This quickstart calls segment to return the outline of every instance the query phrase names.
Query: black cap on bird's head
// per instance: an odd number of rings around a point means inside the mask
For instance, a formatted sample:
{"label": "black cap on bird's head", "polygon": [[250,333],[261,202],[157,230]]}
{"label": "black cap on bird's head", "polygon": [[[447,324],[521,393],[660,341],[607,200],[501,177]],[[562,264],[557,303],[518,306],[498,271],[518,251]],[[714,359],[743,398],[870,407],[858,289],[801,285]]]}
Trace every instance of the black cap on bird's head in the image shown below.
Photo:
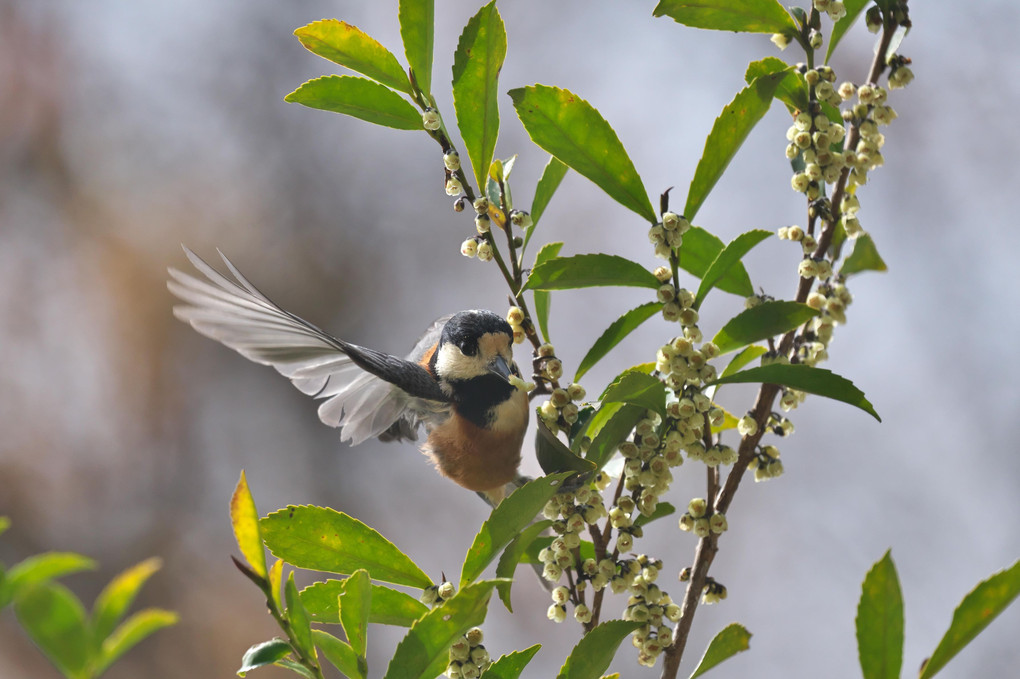
{"label": "black cap on bird's head", "polygon": [[516,371],[512,358],[513,332],[510,325],[505,319],[490,311],[482,310],[471,310],[455,313],[443,326],[436,353],[436,372],[441,379],[452,381],[465,381],[489,375],[496,375],[507,381]]}

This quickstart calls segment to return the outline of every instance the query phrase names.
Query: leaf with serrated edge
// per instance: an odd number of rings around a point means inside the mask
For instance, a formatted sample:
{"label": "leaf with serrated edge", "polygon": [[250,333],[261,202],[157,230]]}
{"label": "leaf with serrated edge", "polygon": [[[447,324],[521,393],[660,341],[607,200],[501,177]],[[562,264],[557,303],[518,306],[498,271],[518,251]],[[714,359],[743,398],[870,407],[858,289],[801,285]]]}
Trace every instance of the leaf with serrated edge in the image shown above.
{"label": "leaf with serrated edge", "polygon": [[545,290],[575,289],[579,288],[603,286],[623,286],[653,288],[657,289],[661,285],[653,273],[640,264],[619,256],[600,253],[596,254],[584,254],[550,259],[535,267],[522,289]]}
{"label": "leaf with serrated edge", "polygon": [[726,377],[736,373],[756,359],[767,353],[768,348],[758,345],[751,345],[746,347],[734,357],[720,375],[720,377]]}
{"label": "leaf with serrated edge", "polygon": [[367,645],[367,629],[370,617],[372,590],[368,571],[359,569],[344,581],[343,592],[339,595],[340,620],[349,644],[359,656],[365,656]]}
{"label": "leaf with serrated edge", "polygon": [[453,597],[431,611],[414,624],[397,647],[383,679],[423,679],[437,676],[447,667],[449,646],[470,628],[479,625],[484,621],[491,592],[499,581],[490,580],[476,582],[459,590]]}
{"label": "leaf with serrated edge", "polygon": [[886,552],[882,559],[875,563],[864,579],[855,622],[859,659],[864,679],[898,679],[902,663],[904,634],[903,600],[895,567],[892,561],[890,552]]}
{"label": "leaf with serrated edge", "polygon": [[584,374],[615,347],[621,341],[634,330],[661,310],[663,305],[657,302],[650,302],[633,309],[627,312],[609,326],[596,341],[580,362],[574,381],[578,382]]}
{"label": "leaf with serrated edge", "polygon": [[881,422],[871,403],[865,398],[864,393],[849,380],[829,370],[802,365],[770,364],[736,373],[724,378],[720,378],[708,384],[741,383],[768,383],[782,385],[849,404],[863,410]]}
{"label": "leaf with serrated edge", "polygon": [[[403,592],[380,585],[371,584],[369,623],[408,627],[416,620],[430,610],[417,599]],[[328,579],[314,583],[300,591],[302,603],[309,614],[313,623],[340,623],[338,597],[343,591],[345,580]]]}
{"label": "leaf with serrated edge", "polygon": [[[551,299],[549,291],[535,290],[533,294],[534,298],[535,314],[541,334],[545,341],[549,342],[548,322],[550,311]],[[536,255],[533,270],[543,263],[556,257],[562,247],[563,242],[552,242],[543,246]]]}
{"label": "leaf with serrated edge", "polygon": [[362,567],[368,570],[373,580],[422,588],[432,585],[431,580],[417,565],[391,542],[376,531],[358,520],[329,508],[290,505],[261,519],[260,526],[266,544],[274,555],[287,561],[295,567],[344,574],[350,574]]}
{"label": "leaf with serrated edge", "polygon": [[308,107],[344,114],[369,122],[400,130],[422,130],[422,116],[415,107],[394,91],[376,82],[361,77],[329,75],[308,81],[285,97],[285,101],[304,105]]}
{"label": "leaf with serrated edge", "polygon": [[598,679],[609,666],[620,644],[631,632],[640,627],[642,623],[632,621],[612,620],[603,623],[590,630],[573,649],[557,675],[557,679]]}
{"label": "leaf with serrated edge", "polygon": [[952,621],[949,628],[931,656],[923,665],[919,679],[928,679],[936,674],[950,660],[972,640],[1020,595],[1020,560],[1007,569],[999,572],[977,585],[971,592],[966,595],[954,612]]}
{"label": "leaf with serrated edge", "polygon": [[[683,244],[679,252],[679,266],[699,279],[703,277],[711,264],[722,250],[725,245],[718,237],[699,227],[693,226],[683,235]],[[754,295],[754,289],[744,266],[738,262],[717,282],[715,287],[726,292],[746,297]]]}
{"label": "leaf with serrated edge", "polygon": [[844,275],[849,275],[865,271],[873,271],[884,272],[889,269],[879,254],[871,237],[866,234],[862,234],[856,239],[852,253],[844,261],[839,272]]}
{"label": "leaf with serrated edge", "polygon": [[777,87],[773,96],[785,104],[789,110],[807,110],[809,103],[808,87],[804,76],[795,70],[787,70],[790,66],[780,59],[775,57],[767,57],[762,60],[751,62],[745,71],[744,79],[747,84],[762,76],[786,70],[786,74]]}
{"label": "leaf with serrated edge", "polygon": [[482,8],[471,18],[461,34],[454,57],[452,91],[458,126],[479,187],[484,187],[487,168],[492,160],[499,129],[499,113],[497,99],[498,76],[506,53],[507,44],[504,26],[494,0]]}
{"label": "leaf with serrated edge", "polygon": [[104,588],[94,602],[92,616],[92,626],[95,641],[100,642],[108,636],[134,600],[138,592],[148,579],[162,567],[161,559],[154,557],[133,566],[116,576]]}
{"label": "leaf with serrated edge", "polygon": [[434,47],[434,0],[399,0],[398,11],[401,38],[404,44],[405,55],[419,89],[427,98],[431,93],[431,82]]}
{"label": "leaf with serrated edge", "polygon": [[145,639],[159,630],[176,624],[179,620],[178,615],[174,612],[156,608],[147,608],[132,614],[107,637],[102,642],[101,647],[100,658],[95,665],[95,676],[99,675],[115,662],[124,654]]}
{"label": "leaf with serrated edge", "polygon": [[568,167],[555,157],[551,156],[536,187],[535,194],[530,213],[532,224],[528,229],[525,236],[523,248],[526,248],[537,225],[557,188],[568,171]]}
{"label": "leaf with serrated edge", "polygon": [[490,516],[482,525],[468,550],[463,563],[459,586],[463,587],[478,577],[505,546],[538,516],[551,497],[558,492],[563,481],[573,473],[568,471],[535,479],[518,488],[495,507]]}
{"label": "leaf with serrated edge", "polygon": [[364,75],[384,85],[409,94],[413,94],[407,75],[395,56],[377,41],[357,27],[332,18],[313,22],[295,30],[294,34],[306,49],[319,56]]}
{"label": "leaf with serrated edge", "polygon": [[582,175],[592,181],[616,201],[654,224],[657,218],[641,179],[613,128],[591,104],[568,90],[536,84],[532,86],[510,90],[509,94],[521,121],[532,140],[539,146]]}
{"label": "leaf with serrated edge", "polygon": [[870,0],[844,0],[845,14],[833,26],[829,38],[825,58],[825,62],[827,65],[835,48],[849,29],[853,26],[863,9],[869,4]]}
{"label": "leaf with serrated edge", "polygon": [[21,590],[14,602],[14,609],[20,625],[53,664],[67,677],[75,678],[88,676],[86,672],[92,656],[86,613],[79,599],[68,589],[59,583],[41,582]]}
{"label": "leaf with serrated edge", "polygon": [[294,579],[294,571],[290,571],[285,584],[284,591],[287,607],[286,614],[293,636],[301,650],[309,654],[312,650],[312,645],[308,614],[301,603],[300,598]]}
{"label": "leaf with serrated edge", "polygon": [[536,644],[522,651],[514,651],[504,655],[497,659],[485,670],[484,675],[485,679],[518,679],[527,665],[540,648],[542,644]]}
{"label": "leaf with serrated edge", "polygon": [[513,539],[500,556],[495,572],[498,578],[505,578],[509,580],[504,584],[500,584],[497,588],[499,596],[508,611],[512,612],[511,595],[512,580],[516,567],[525,553],[537,536],[552,525],[552,520],[541,520],[525,528]]}
{"label": "leaf with serrated edge", "polygon": [[749,641],[752,635],[740,624],[734,623],[725,628],[716,635],[710,643],[697,667],[689,679],[694,679],[737,653],[748,650],[749,646]]}
{"label": "leaf with serrated edge", "polygon": [[776,89],[785,77],[785,70],[757,78],[738,93],[717,118],[707,138],[703,152],[690,185],[684,214],[688,220],[693,220],[701,206],[753,128],[769,109]]}
{"label": "leaf with serrated edge", "polygon": [[792,18],[776,0],[728,0],[724,2],[714,2],[674,0],[661,0],[652,12],[655,17],[668,16],[679,23],[696,28],[731,31],[770,33],[789,33],[797,31],[797,27]]}
{"label": "leaf with serrated edge", "polygon": [[357,655],[349,644],[326,632],[318,629],[312,629],[312,638],[315,644],[329,662],[333,664],[342,674],[352,679],[365,679],[367,672],[366,663]]}
{"label": "leaf with serrated edge", "polygon": [[754,247],[773,234],[769,231],[761,230],[752,230],[737,237],[726,246],[716,257],[703,277],[693,305],[695,309],[699,309],[706,296],[715,285],[730,269],[737,262]]}
{"label": "leaf with serrated edge", "polygon": [[646,408],[638,405],[609,403],[603,406],[603,410],[615,407],[612,416],[598,431],[592,438],[592,442],[585,456],[590,460],[600,469],[606,464],[615,452],[618,446],[629,434],[640,420],[644,418]]}
{"label": "leaf with serrated edge", "polygon": [[643,407],[664,414],[665,410],[666,392],[665,385],[657,378],[639,371],[631,370],[622,374],[606,389],[601,398],[604,403],[622,402]]}
{"label": "leaf with serrated edge", "polygon": [[767,339],[794,329],[802,325],[809,320],[819,315],[819,311],[803,303],[788,301],[772,301],[762,303],[743,311],[728,321],[713,338],[713,342],[718,346],[720,353],[725,354],[757,341]]}
{"label": "leaf with serrated edge", "polygon": [[274,638],[270,640],[253,645],[245,653],[242,659],[242,665],[235,674],[241,677],[245,677],[247,672],[257,668],[273,664],[289,655],[292,649],[288,642],[279,638]]}
{"label": "leaf with serrated edge", "polygon": [[240,550],[250,568],[258,575],[264,578],[267,574],[265,552],[259,530],[259,515],[247,482],[243,469],[230,501],[230,517],[234,535]]}

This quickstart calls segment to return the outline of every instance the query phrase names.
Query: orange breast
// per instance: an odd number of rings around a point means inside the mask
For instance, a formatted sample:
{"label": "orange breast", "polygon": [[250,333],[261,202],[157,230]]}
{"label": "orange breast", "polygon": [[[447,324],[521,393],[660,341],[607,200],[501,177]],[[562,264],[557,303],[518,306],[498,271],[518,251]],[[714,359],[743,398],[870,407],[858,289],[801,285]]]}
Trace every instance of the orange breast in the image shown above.
{"label": "orange breast", "polygon": [[[515,479],[521,459],[521,449],[526,428],[529,408],[526,395],[521,392],[516,392],[509,403],[503,405],[504,413],[497,423],[504,426],[488,428],[479,427],[454,412],[447,421],[432,430],[422,450],[432,459],[440,473],[463,487],[473,491],[486,491],[499,488]],[[508,422],[506,410],[512,411],[512,422]]]}

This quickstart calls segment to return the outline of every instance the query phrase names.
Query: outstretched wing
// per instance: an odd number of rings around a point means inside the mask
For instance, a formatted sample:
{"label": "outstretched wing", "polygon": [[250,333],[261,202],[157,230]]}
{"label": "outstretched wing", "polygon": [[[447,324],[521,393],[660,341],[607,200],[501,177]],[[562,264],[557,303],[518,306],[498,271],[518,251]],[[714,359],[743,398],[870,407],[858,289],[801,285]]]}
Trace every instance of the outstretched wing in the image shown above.
{"label": "outstretched wing", "polygon": [[355,444],[385,432],[400,419],[442,409],[449,399],[429,373],[416,363],[345,342],[279,307],[250,283],[225,256],[219,253],[235,280],[223,275],[185,247],[187,257],[207,282],[172,268],[167,288],[186,304],[174,306],[174,316],[192,325],[197,331],[230,347],[255,362],[271,366],[290,379],[299,390],[316,398],[326,398],[319,408],[320,419],[329,426],[341,427],[341,438]]}

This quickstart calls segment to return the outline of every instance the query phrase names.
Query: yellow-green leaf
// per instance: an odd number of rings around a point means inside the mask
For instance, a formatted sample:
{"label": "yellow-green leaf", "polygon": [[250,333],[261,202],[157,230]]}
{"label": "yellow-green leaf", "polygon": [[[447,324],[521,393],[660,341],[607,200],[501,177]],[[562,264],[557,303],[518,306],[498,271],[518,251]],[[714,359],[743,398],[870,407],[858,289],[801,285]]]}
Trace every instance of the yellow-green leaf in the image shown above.
{"label": "yellow-green leaf", "polygon": [[661,0],[652,12],[655,17],[669,16],[679,23],[697,28],[731,31],[771,33],[788,33],[797,31],[796,24],[780,3],[775,0],[727,0],[723,1],[697,0],[692,1],[678,0]]}
{"label": "yellow-green leaf", "polygon": [[303,46],[313,53],[340,65],[360,73],[384,85],[413,95],[407,75],[395,56],[377,41],[357,27],[346,22],[333,19],[327,19],[313,22],[294,31]]}
{"label": "yellow-green leaf", "polygon": [[361,77],[328,75],[308,81],[285,97],[285,101],[304,105],[313,108],[340,113],[373,123],[396,129],[409,130],[423,130],[421,114],[412,104],[392,90],[376,82]]}
{"label": "yellow-green leaf", "polygon": [[419,90],[428,97],[431,93],[431,84],[434,44],[434,0],[399,0],[398,15],[401,35],[407,60]]}
{"label": "yellow-green leaf", "polygon": [[92,621],[94,638],[99,644],[110,634],[133,602],[138,592],[148,579],[162,567],[161,559],[153,557],[133,566],[113,578],[99,594],[93,606]]}
{"label": "yellow-green leaf", "polygon": [[710,643],[696,669],[691,675],[690,679],[694,679],[737,653],[748,650],[749,646],[749,641],[752,635],[740,624],[734,623],[725,628],[716,635]]}
{"label": "yellow-green leaf", "polygon": [[230,516],[235,538],[241,552],[249,566],[257,575],[265,577],[267,573],[265,553],[259,528],[259,515],[248,485],[243,469],[230,501]]}

